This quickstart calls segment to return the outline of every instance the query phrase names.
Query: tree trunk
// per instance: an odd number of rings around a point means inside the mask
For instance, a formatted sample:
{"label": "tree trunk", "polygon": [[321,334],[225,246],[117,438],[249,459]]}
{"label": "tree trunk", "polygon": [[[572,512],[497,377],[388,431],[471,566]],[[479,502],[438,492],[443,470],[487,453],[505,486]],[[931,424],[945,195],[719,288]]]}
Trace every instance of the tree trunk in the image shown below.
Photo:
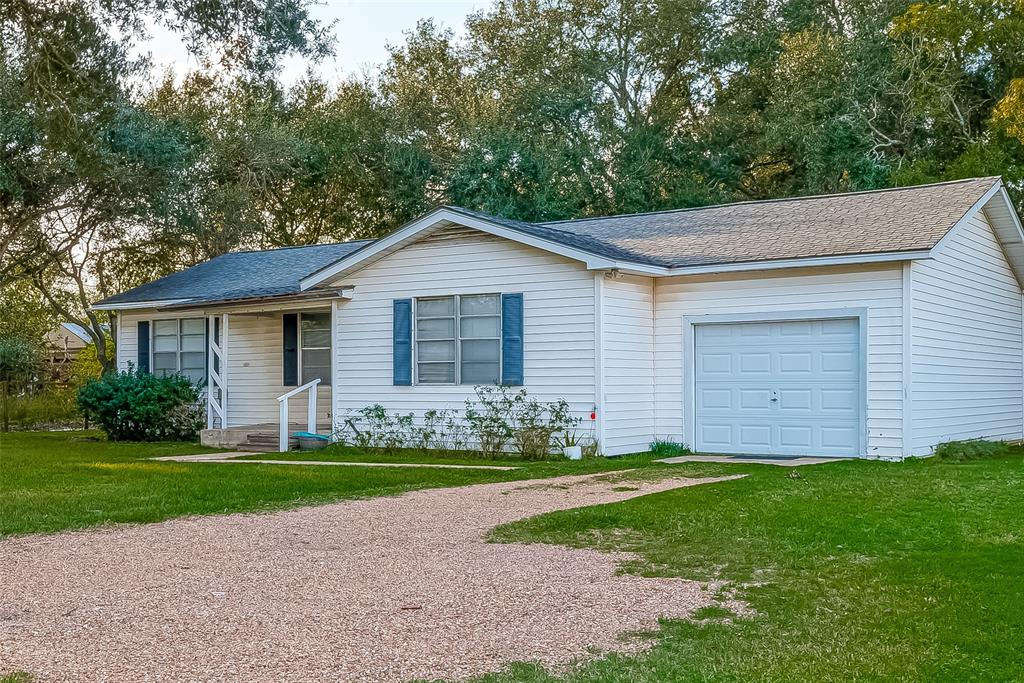
{"label": "tree trunk", "polygon": [[9,432],[9,407],[8,403],[9,395],[9,384],[6,380],[0,383],[0,402],[2,402],[2,406],[0,406],[0,412],[2,412],[2,432]]}

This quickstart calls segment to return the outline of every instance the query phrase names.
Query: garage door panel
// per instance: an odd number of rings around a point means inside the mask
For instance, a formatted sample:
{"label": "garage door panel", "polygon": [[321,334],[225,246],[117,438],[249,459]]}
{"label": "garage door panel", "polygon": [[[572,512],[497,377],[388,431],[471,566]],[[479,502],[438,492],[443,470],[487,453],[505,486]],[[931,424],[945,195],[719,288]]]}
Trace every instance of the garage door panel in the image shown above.
{"label": "garage door panel", "polygon": [[810,412],[814,407],[813,397],[815,392],[811,389],[803,388],[797,389],[777,389],[778,409],[784,412],[805,411]]}
{"label": "garage door panel", "polygon": [[739,372],[744,375],[767,375],[773,373],[772,355],[767,352],[741,352],[737,354],[739,362],[738,364]]}
{"label": "garage door panel", "polygon": [[752,450],[756,452],[764,448],[770,448],[772,440],[772,425],[768,422],[760,424],[745,424],[737,425],[736,429],[739,436],[739,442],[742,447]]}
{"label": "garage door panel", "polygon": [[779,363],[778,374],[792,375],[794,374],[811,375],[814,369],[814,354],[808,350],[804,352],[780,352],[778,356]]}
{"label": "garage door panel", "polygon": [[695,327],[696,450],[735,453],[855,455],[859,452],[861,364],[859,322],[855,319],[703,324]]}
{"label": "garage door panel", "polygon": [[780,450],[801,449],[811,449],[814,445],[814,428],[810,425],[782,424],[778,426],[778,446]]}
{"label": "garage door panel", "polygon": [[700,424],[699,431],[699,436],[702,443],[706,444],[706,447],[711,450],[718,449],[727,449],[734,443],[732,426],[728,423],[718,423],[711,421]]}

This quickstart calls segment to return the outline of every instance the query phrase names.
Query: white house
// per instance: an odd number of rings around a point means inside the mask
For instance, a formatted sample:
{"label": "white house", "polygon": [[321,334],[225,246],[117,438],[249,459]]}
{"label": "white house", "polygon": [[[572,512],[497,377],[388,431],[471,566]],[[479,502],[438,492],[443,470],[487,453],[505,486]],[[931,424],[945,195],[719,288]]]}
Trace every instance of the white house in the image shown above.
{"label": "white house", "polygon": [[306,392],[315,391],[315,421],[326,429],[349,411],[377,403],[404,413],[461,405],[477,383],[522,385],[541,400],[567,399],[609,455],[643,451],[656,438],[680,441],[702,452],[890,458],[926,454],[941,441],[970,438],[1021,439],[1024,422],[1024,354],[1021,286],[1024,281],[1024,233],[1000,178],[983,178],[904,188],[538,224],[514,221],[453,207],[438,208],[378,240],[228,254],[95,304],[118,313],[118,364],[135,364],[154,372],[180,372],[210,383],[208,439],[235,444],[259,425],[276,431],[283,403],[297,423],[307,421]]}

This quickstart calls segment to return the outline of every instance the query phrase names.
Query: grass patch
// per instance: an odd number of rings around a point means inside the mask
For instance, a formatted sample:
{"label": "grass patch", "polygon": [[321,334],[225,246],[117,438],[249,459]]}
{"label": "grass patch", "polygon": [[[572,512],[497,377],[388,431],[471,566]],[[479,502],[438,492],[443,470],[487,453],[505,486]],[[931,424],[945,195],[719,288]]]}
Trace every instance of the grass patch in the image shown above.
{"label": "grass patch", "polygon": [[492,535],[493,540],[539,542],[634,551],[642,558],[624,569],[648,575],[730,579],[757,613],[747,618],[708,610],[692,622],[665,622],[657,646],[638,656],[612,655],[583,665],[564,676],[527,665],[482,679],[490,682],[591,681],[1015,681],[1024,679],[1024,619],[1024,504],[1024,450],[1012,446],[999,457],[953,464],[936,459],[895,464],[853,461],[801,468],[799,478],[790,478],[785,468],[753,465],[732,466],[727,473],[749,472],[744,479],[656,494],[616,504],[552,513],[498,528]]}
{"label": "grass patch", "polygon": [[[551,462],[516,462],[520,469],[508,471],[411,468],[343,468],[254,464],[157,462],[147,459],[157,456],[211,452],[215,450],[185,443],[117,443],[106,441],[99,432],[18,432],[0,435],[0,535],[63,531],[111,523],[154,522],[185,515],[271,510],[350,498],[393,495],[414,489],[609,471],[630,467],[658,467],[647,457]],[[349,453],[341,457],[382,462],[418,461],[410,455],[383,456]],[[267,454],[273,458],[332,458],[330,451],[304,454]],[[466,464],[492,464],[474,459]]]}

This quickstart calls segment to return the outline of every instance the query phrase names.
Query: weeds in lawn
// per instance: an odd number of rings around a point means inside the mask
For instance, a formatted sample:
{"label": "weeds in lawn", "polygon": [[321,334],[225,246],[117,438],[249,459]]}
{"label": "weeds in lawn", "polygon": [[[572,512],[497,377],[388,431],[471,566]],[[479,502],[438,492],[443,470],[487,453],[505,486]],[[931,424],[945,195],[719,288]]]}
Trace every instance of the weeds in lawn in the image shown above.
{"label": "weeds in lawn", "polygon": [[949,462],[960,462],[1005,457],[1009,452],[1009,447],[1005,442],[974,439],[973,440],[951,441],[942,443],[935,447],[934,455],[937,459]]}
{"label": "weeds in lawn", "polygon": [[656,457],[660,458],[687,455],[692,452],[690,448],[684,444],[668,440],[656,439],[649,446],[649,451]]}

